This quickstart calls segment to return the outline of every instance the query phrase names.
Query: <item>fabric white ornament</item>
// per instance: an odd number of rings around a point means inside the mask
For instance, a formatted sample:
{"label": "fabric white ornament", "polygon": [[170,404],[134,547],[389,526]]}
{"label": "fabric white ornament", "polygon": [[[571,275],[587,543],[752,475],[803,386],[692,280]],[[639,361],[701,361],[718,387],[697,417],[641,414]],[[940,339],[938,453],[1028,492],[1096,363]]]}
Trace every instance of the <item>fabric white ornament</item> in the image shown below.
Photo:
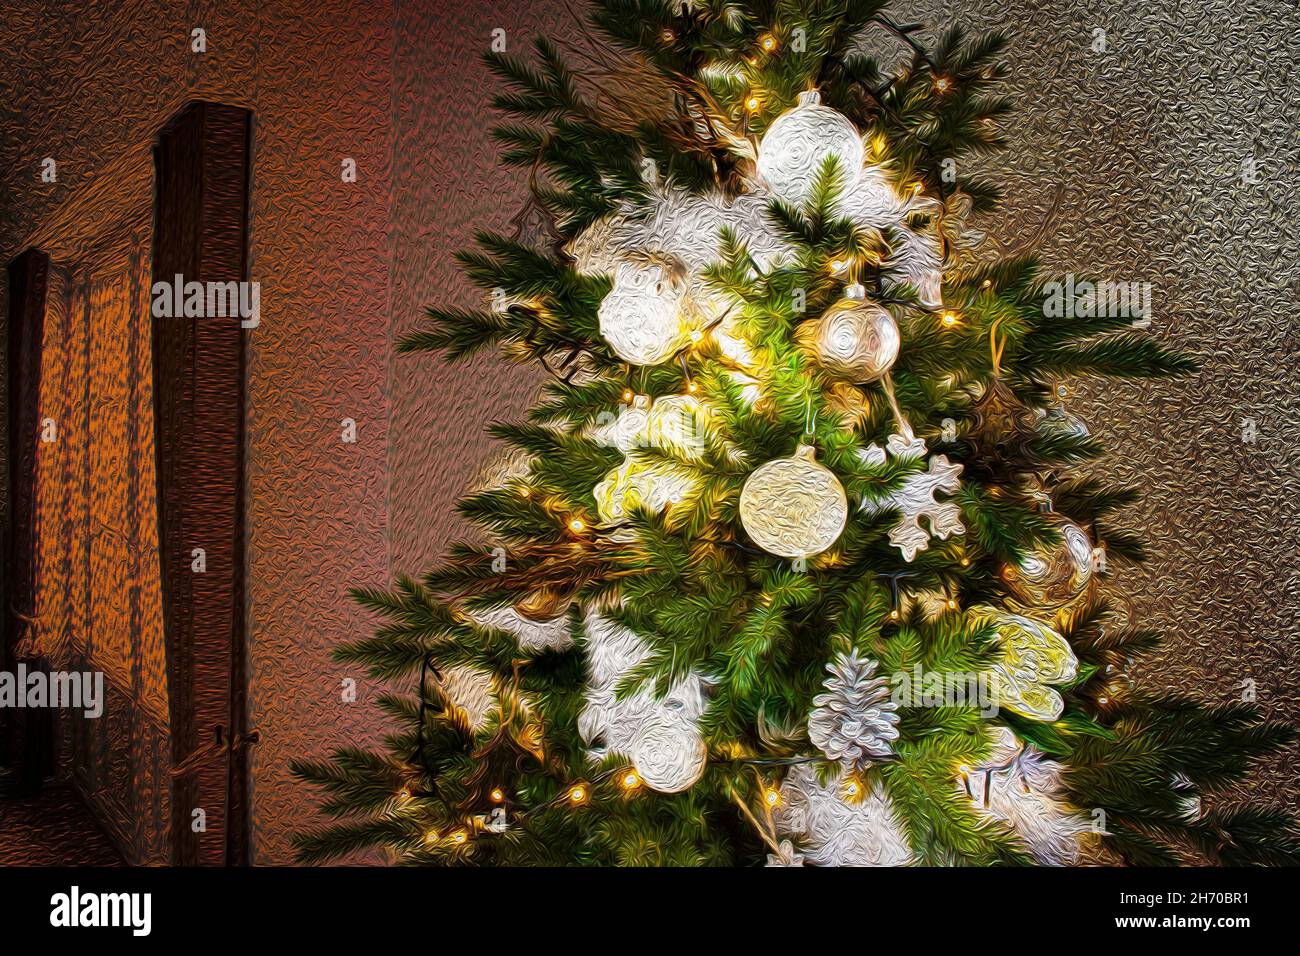
{"label": "fabric white ornament", "polygon": [[629,756],[638,775],[649,789],[672,794],[689,788],[703,775],[707,762],[707,747],[697,724],[706,707],[705,680],[693,672],[675,683],[663,699],[656,699],[651,689],[644,689],[621,701],[615,694],[622,675],[648,658],[651,650],[637,634],[591,609],[585,615],[585,646],[588,680],[585,705],[577,723],[580,734],[591,747],[588,755],[596,762],[613,752]]}
{"label": "fabric white ornament", "polygon": [[869,229],[883,229],[888,226],[895,226],[902,221],[908,202],[898,195],[883,168],[877,165],[868,165],[861,170],[857,179],[842,195],[836,207],[837,214],[852,221],[857,226]]}
{"label": "fabric white ornament", "polygon": [[755,544],[774,555],[790,558],[806,558],[820,553],[833,545],[843,531],[847,518],[847,499],[843,487],[834,473],[816,462],[813,446],[800,444],[792,457],[772,460],[759,467],[747,479],[741,491],[739,508],[742,525]]}
{"label": "fabric white ornament", "polygon": [[1008,727],[996,726],[994,750],[986,761],[973,770],[959,775],[956,785],[967,796],[978,813],[1000,821],[1012,830],[1039,864],[1055,866],[1074,865],[1079,859],[1079,837],[1091,830],[1089,821],[1063,801],[1061,779],[1062,765],[1048,759],[1032,745],[1020,742]]}
{"label": "fabric white ornament", "polygon": [[808,720],[809,739],[830,759],[838,761],[846,771],[863,770],[875,760],[889,756],[893,751],[892,742],[899,738],[897,708],[885,679],[873,676],[877,666],[877,661],[861,657],[853,648],[848,654],[839,654],[826,668],[833,675],[824,682],[826,692],[813,698],[814,709]]}
{"label": "fabric white ornament", "polygon": [[887,794],[879,784],[859,798],[847,795],[848,778],[844,773],[822,785],[814,767],[808,764],[799,764],[791,768],[780,788],[778,804],[773,814],[779,838],[791,838],[796,842],[807,862],[827,866],[903,866],[913,862],[911,848]]}
{"label": "fabric white ornament", "polygon": [[1028,617],[981,605],[970,609],[969,614],[973,620],[986,620],[994,623],[1001,652],[1000,657],[989,672],[993,694],[1000,706],[1036,720],[1053,721],[1061,716],[1065,701],[1051,685],[1070,684],[1077,676],[1078,662],[1068,641],[1048,625]]}
{"label": "fabric white ornament", "polygon": [[706,268],[720,260],[719,247],[724,226],[740,237],[757,266],[765,271],[794,258],[794,249],[766,215],[771,196],[761,190],[730,199],[719,192],[694,194],[674,186],[654,192],[644,206],[628,206],[598,221],[573,240],[566,249],[579,272],[589,275],[616,273],[621,266],[649,255],[680,263],[686,269],[686,296],[701,325],[710,325],[725,315],[732,302],[708,287],[701,275]]}
{"label": "fabric white ornament", "polygon": [[[900,511],[901,519],[890,531],[890,543],[899,548],[906,562],[912,562],[919,552],[927,549],[931,536],[943,539],[965,532],[958,505],[951,502],[940,502],[934,497],[937,491],[952,493],[959,490],[962,465],[950,463],[945,455],[935,455],[929,461],[927,470],[908,476],[900,487],[875,502],[863,501],[862,509],[875,515],[894,508]],[[888,443],[892,453],[901,459],[912,459],[924,456],[926,449],[925,442],[906,429],[904,433],[891,436]],[[858,455],[863,461],[872,464],[884,464],[884,452],[873,444]],[[923,518],[928,522],[928,529],[920,523]]]}
{"label": "fabric white ornament", "polygon": [[866,302],[864,286],[854,283],[845,288],[843,298],[834,304],[819,318],[803,323],[796,328],[795,337],[801,345],[827,373],[853,383],[864,384],[878,379],[892,367],[899,353],[901,342],[899,329],[891,314],[879,304]]}
{"label": "fabric white ornament", "polygon": [[641,444],[649,417],[650,401],[649,396],[635,395],[631,404],[621,406],[617,412],[602,412],[595,424],[588,427],[584,436],[606,447],[613,447],[626,454]]}
{"label": "fabric white ornament", "polygon": [[478,624],[503,630],[515,636],[521,649],[526,651],[563,650],[573,645],[567,612],[549,621],[538,622],[523,617],[512,607],[506,606],[483,611],[475,611],[469,616]]}
{"label": "fabric white ornament", "polygon": [[637,365],[653,365],[666,361],[690,341],[690,329],[684,320],[685,282],[674,277],[669,266],[653,263],[637,263],[623,262],[615,271],[612,289],[602,301],[598,311],[600,333],[615,353],[624,360]]}
{"label": "fabric white ornament", "polygon": [[849,119],[837,111],[821,104],[817,91],[807,91],[800,94],[796,105],[779,116],[766,131],[760,143],[757,166],[758,172],[771,192],[790,203],[802,204],[808,196],[827,159],[833,155],[837,160],[842,183],[849,189],[855,184],[865,160],[865,150],[859,132]]}
{"label": "fabric white ornament", "polygon": [[680,470],[670,462],[629,460],[608,474],[593,490],[599,516],[605,524],[617,524],[627,519],[634,510],[639,509],[659,513],[665,508],[692,495],[700,485],[698,475]]}
{"label": "fabric white ornament", "polygon": [[704,458],[708,410],[694,395],[660,397],[651,405],[647,397],[635,396],[632,406],[625,406],[617,416],[587,430],[587,436],[600,443],[619,448],[628,458],[597,484],[593,492],[601,520],[607,523],[621,523],[635,507],[658,512],[669,505],[691,496],[699,486],[699,476],[693,471],[661,458],[641,460],[634,455],[638,448],[651,448],[667,452],[688,462],[698,462]]}
{"label": "fabric white ornament", "polygon": [[941,240],[933,229],[919,229],[902,222],[894,231],[894,240],[890,257],[882,263],[883,286],[888,291],[907,283],[916,290],[918,301],[927,308],[937,309],[942,307],[943,249]]}

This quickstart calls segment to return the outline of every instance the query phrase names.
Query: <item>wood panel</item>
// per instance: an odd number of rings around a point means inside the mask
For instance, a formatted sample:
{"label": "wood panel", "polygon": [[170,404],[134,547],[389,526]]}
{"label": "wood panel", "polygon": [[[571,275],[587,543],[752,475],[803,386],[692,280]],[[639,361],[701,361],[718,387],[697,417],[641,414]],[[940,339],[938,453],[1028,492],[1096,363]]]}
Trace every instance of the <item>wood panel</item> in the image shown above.
{"label": "wood panel", "polygon": [[[244,559],[245,333],[238,318],[152,318],[160,543],[173,757],[172,833],[174,862],[185,865],[239,865],[248,861]],[[155,154],[156,189],[153,278],[171,283],[176,275],[203,283],[247,280],[248,165],[251,115],[244,109],[207,103],[187,105],[161,132]],[[206,567],[201,573],[192,570],[196,549],[201,549]],[[206,832],[194,832],[195,810],[206,817]]]}

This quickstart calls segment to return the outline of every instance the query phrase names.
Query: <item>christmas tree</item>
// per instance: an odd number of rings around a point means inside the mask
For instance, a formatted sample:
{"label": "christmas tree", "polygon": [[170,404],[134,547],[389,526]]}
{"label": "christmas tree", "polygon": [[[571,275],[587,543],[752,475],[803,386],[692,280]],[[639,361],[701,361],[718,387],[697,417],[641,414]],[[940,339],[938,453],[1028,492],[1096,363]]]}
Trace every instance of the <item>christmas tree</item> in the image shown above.
{"label": "christmas tree", "polygon": [[[528,175],[532,197],[513,238],[487,232],[459,260],[485,297],[482,310],[435,309],[401,348],[459,358],[489,347],[551,375],[527,422],[491,426],[513,454],[500,480],[461,499],[460,511],[484,529],[483,541],[454,545],[444,564],[389,591],[356,590],[355,598],[387,619],[374,636],[338,648],[337,658],[413,689],[381,698],[397,727],[380,753],[351,747],[294,769],[322,789],[331,823],[300,834],[300,858],[316,862],[374,846],[407,864],[556,865],[1275,863],[1300,858],[1300,837],[1285,814],[1212,800],[1290,736],[1246,705],[1212,707],[1134,687],[1125,670],[1157,641],[1109,596],[1115,567],[1144,558],[1141,540],[1114,517],[1137,494],[1088,474],[1103,445],[1062,403],[1069,376],[1171,377],[1192,364],[1134,327],[1134,312],[1085,283],[1053,283],[1030,253],[1002,255],[974,225],[1000,198],[995,184],[966,173],[964,158],[1004,147],[997,125],[1012,104],[997,94],[1005,36],[946,31],[932,44],[873,0],[750,2],[596,0],[581,69],[546,40],[528,57],[492,52],[504,161]],[[896,69],[868,55],[884,39],[905,53]]]}

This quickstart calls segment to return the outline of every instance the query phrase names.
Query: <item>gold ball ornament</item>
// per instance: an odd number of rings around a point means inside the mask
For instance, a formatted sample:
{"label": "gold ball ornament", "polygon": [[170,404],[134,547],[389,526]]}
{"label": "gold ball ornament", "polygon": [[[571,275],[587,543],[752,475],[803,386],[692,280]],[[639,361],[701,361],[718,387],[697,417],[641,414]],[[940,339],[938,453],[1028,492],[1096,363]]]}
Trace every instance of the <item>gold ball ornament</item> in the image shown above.
{"label": "gold ball ornament", "polygon": [[878,304],[867,302],[865,288],[855,282],[845,288],[843,298],[830,307],[820,318],[800,325],[795,332],[796,342],[828,373],[845,381],[862,384],[877,380],[891,368],[898,356],[901,343],[899,328],[890,313]]}
{"label": "gold ball ornament", "polygon": [[1024,556],[1018,565],[1007,565],[1003,571],[1003,577],[1013,595],[1024,604],[1042,607],[1054,607],[1066,604],[1082,594],[1092,580],[1095,572],[1095,559],[1093,545],[1086,532],[1075,523],[1062,518],[1056,522],[1062,541]]}
{"label": "gold ball ornament", "polygon": [[848,512],[847,498],[841,484],[834,474],[816,461],[814,448],[801,444],[792,456],[767,462],[752,473],[742,488],[739,505],[741,523],[752,541],[769,553],[786,558],[806,558],[820,553],[833,545],[844,529]]}

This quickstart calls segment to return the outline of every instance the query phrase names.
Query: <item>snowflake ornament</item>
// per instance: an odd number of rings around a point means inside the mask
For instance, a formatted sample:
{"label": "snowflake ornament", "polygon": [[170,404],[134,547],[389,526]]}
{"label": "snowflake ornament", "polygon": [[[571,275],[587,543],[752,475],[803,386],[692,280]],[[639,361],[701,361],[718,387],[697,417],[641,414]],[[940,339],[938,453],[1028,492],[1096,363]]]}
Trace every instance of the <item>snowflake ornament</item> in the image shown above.
{"label": "snowflake ornament", "polygon": [[[952,502],[940,502],[935,497],[936,492],[952,493],[959,490],[962,465],[951,463],[944,454],[930,457],[927,470],[908,476],[901,486],[876,502],[863,502],[862,510],[877,514],[896,509],[901,513],[900,521],[890,530],[890,543],[899,548],[906,562],[912,562],[919,552],[927,549],[931,537],[942,539],[965,532],[959,506]],[[927,452],[924,440],[912,434],[910,428],[904,428],[903,433],[892,435],[887,442],[890,453],[897,459],[902,461],[922,459]],[[886,461],[885,451],[874,444],[859,453],[860,459],[868,464],[881,465]],[[923,517],[928,523],[928,528],[920,523]]]}

